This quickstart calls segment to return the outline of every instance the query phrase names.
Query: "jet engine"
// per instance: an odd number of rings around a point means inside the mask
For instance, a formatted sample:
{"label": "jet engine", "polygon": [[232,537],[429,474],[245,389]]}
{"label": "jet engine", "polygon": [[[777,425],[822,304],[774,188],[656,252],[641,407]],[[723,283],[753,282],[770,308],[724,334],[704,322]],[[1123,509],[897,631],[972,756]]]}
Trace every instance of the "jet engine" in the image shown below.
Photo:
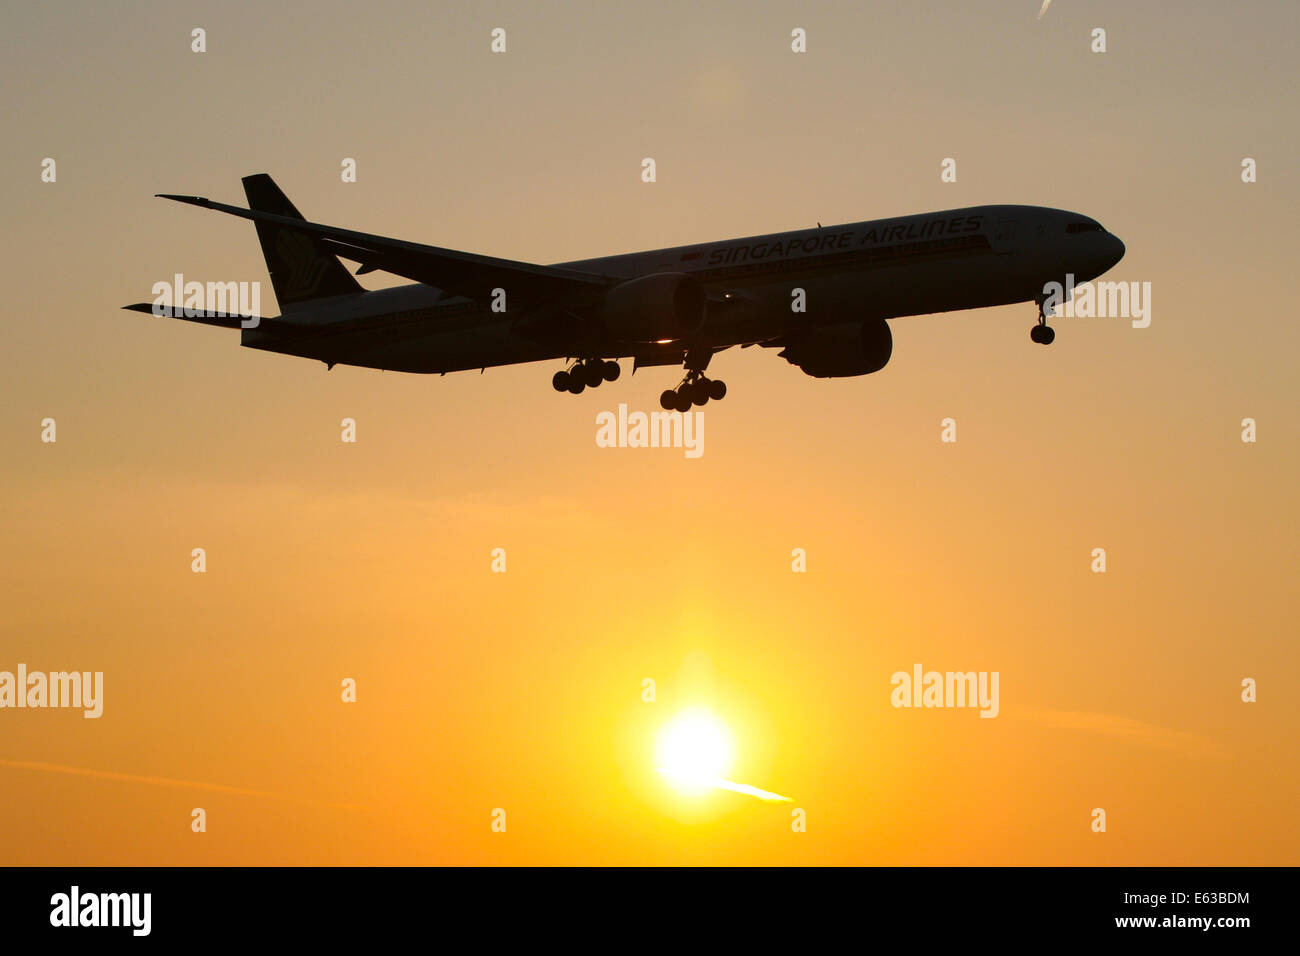
{"label": "jet engine", "polygon": [[815,328],[799,334],[788,342],[779,355],[812,377],[841,377],[862,375],[878,371],[888,363],[892,353],[892,334],[886,321],[881,318],[860,322],[850,322]]}
{"label": "jet engine", "polygon": [[656,273],[628,280],[609,290],[600,312],[601,321],[610,332],[626,342],[653,342],[680,338],[697,330],[703,325],[707,307],[705,290],[695,279],[684,273]]}

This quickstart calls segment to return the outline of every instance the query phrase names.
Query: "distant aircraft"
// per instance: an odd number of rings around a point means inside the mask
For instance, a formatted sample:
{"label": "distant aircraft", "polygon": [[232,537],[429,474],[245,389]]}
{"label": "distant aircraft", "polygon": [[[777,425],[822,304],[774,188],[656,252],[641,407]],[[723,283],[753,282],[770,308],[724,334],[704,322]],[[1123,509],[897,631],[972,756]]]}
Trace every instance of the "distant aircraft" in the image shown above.
{"label": "distant aircraft", "polygon": [[[684,379],[659,397],[663,408],[683,411],[726,396],[726,384],[705,374],[714,353],[736,345],[780,348],[779,356],[813,377],[856,376],[881,370],[891,358],[893,340],[887,319],[1035,301],[1039,320],[1031,330],[1032,341],[1049,345],[1056,335],[1043,314],[1044,286],[1073,272],[1076,282],[1090,281],[1116,264],[1126,251],[1123,243],[1088,216],[1056,209],[1019,205],[981,206],[692,245],[543,266],[413,243],[307,222],[267,174],[243,178],[249,210],[193,196],[159,195],[254,221],[282,316],[258,318],[254,327],[241,328],[241,345],[336,364],[419,373],[438,373],[562,359],[568,367],[553,374],[553,388],[576,394],[620,377],[619,359],[632,358],[633,368],[681,365]],[[416,282],[412,285],[366,292],[338,259],[360,264],[357,274],[383,270]],[[186,316],[176,304],[172,317],[240,329],[240,317]],[[141,303],[124,308],[159,314],[155,304]]]}

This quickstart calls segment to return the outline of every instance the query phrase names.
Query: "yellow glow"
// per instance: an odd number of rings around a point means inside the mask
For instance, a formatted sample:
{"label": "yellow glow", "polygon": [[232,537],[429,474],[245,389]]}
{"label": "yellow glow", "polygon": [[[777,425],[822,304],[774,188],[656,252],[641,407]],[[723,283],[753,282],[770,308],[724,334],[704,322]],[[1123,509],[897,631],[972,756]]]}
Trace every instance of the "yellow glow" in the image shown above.
{"label": "yellow glow", "polygon": [[705,709],[693,709],[678,716],[664,728],[659,737],[657,755],[657,768],[682,789],[695,791],[716,786],[718,781],[723,780],[731,765],[733,748],[731,736],[726,726]]}
{"label": "yellow glow", "polygon": [[[1252,323],[1225,337],[1222,311],[1266,315],[1295,292],[1277,258],[1293,237],[1297,178],[1241,183],[1241,159],[1294,151],[1300,132],[1274,120],[1300,87],[1279,83],[1274,62],[1293,53],[1297,4],[1262,0],[1216,51],[1220,73],[1265,95],[1206,97],[1200,83],[1174,83],[1212,8],[1171,19],[1158,3],[1113,4],[1113,34],[1169,37],[1115,63],[1071,39],[1068,0],[1048,25],[949,1],[942,32],[914,5],[825,0],[819,19],[845,37],[884,32],[870,70],[909,78],[896,89],[856,82],[850,57],[787,54],[791,24],[752,16],[773,45],[739,35],[723,57],[701,58],[673,18],[509,2],[530,37],[511,57],[456,43],[421,65],[429,80],[466,91],[411,125],[422,92],[383,82],[426,48],[425,3],[392,3],[324,99],[275,114],[276,133],[296,148],[164,151],[132,163],[160,113],[179,100],[222,119],[268,84],[290,88],[353,35],[344,18],[323,17],[255,70],[231,70],[220,86],[153,4],[116,4],[118,29],[179,59],[160,90],[150,64],[94,42],[94,3],[5,5],[6,77],[42,79],[43,110],[8,110],[7,137],[32,149],[0,183],[8,293],[45,308],[0,350],[0,671],[103,672],[103,711],[0,708],[0,865],[29,867],[196,866],[1289,866],[1300,862],[1300,709],[1277,695],[1278,678],[1298,673],[1296,558],[1300,322]],[[707,371],[730,389],[691,416],[701,458],[680,447],[600,447],[598,412],[654,413],[681,366],[642,366],[579,396],[552,391],[556,361],[435,375],[365,370],[241,348],[239,332],[118,310],[162,280],[260,281],[260,313],[280,313],[252,223],[151,197],[192,192],[246,207],[240,175],[268,171],[309,220],[536,264],[716,241],[750,265],[742,238],[985,202],[1039,202],[1093,216],[1127,243],[1126,259],[1100,279],[1163,289],[1147,329],[1120,318],[1062,318],[1050,348],[1029,341],[1033,303],[892,320],[893,359],[875,375],[817,380],[761,345],[713,353]],[[657,763],[661,732],[697,706],[720,720],[735,746],[726,786],[682,788]],[[1001,710],[893,707],[891,674],[1000,670]],[[1107,105],[1105,136],[1031,155],[1063,107]],[[938,174],[942,127],[981,162],[947,185]],[[77,282],[56,284],[60,236],[115,252],[77,258]],[[343,150],[323,114],[364,115]],[[742,313],[757,276],[737,271],[727,309]],[[448,6],[441,27],[480,30],[469,5]],[[1025,90],[1034,57],[1072,66]],[[49,72],[46,63],[70,47],[91,69]],[[835,84],[837,109],[806,109],[809,93]],[[707,27],[727,26],[732,5],[700,4]],[[1126,160],[1137,147],[1179,157],[1159,167]],[[1166,122],[1121,104],[1136,85]],[[798,138],[767,132],[801,107]],[[411,282],[377,271],[359,278],[370,289]],[[507,313],[522,320],[523,290],[507,282]],[[638,178],[647,153],[662,163],[656,186]],[[343,154],[361,163],[357,184],[338,179]],[[622,113],[599,125],[577,118],[607,112],[615,88]],[[883,138],[903,144],[908,161],[869,148]],[[41,158],[57,158],[61,180],[41,182]],[[190,831],[192,808],[206,808],[209,834]],[[0,102],[20,104],[22,82],[4,82]],[[940,419],[952,415],[960,441],[941,442]],[[1106,548],[1107,573],[1090,571],[1092,547]],[[57,443],[40,441],[44,417],[57,418]],[[357,422],[357,443],[339,440],[344,415]],[[1241,441],[1245,416],[1258,422],[1258,442]],[[1090,832],[1099,805],[1115,826]],[[1212,214],[1217,242],[1196,235]]]}

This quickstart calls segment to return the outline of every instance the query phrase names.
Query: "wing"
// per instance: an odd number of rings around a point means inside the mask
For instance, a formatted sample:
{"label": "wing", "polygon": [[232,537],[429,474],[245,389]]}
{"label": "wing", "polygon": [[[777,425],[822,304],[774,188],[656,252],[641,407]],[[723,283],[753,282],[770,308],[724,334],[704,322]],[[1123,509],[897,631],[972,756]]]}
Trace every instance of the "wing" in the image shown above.
{"label": "wing", "polygon": [[432,286],[451,294],[477,299],[490,298],[493,289],[504,288],[508,297],[522,297],[527,303],[568,299],[580,301],[597,299],[614,281],[594,274],[491,257],[368,234],[220,203],[202,197],[157,194],[163,198],[219,211],[256,222],[273,223],[285,229],[317,237],[329,251],[345,259],[362,264],[357,274],[381,270]]}

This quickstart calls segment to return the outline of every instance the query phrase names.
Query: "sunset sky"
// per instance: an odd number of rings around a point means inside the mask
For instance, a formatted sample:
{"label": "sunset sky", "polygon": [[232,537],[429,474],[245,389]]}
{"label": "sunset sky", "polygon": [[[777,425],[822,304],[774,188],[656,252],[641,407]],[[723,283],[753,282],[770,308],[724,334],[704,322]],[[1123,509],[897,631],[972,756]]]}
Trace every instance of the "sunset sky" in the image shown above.
{"label": "sunset sky", "polygon": [[[1267,865],[1300,863],[1297,680],[1297,346],[1295,302],[1299,5],[1289,2],[1142,4],[1039,0],[927,3],[318,3],[281,8],[255,3],[9,4],[0,33],[6,335],[0,354],[0,669],[103,671],[105,712],[0,709],[0,864],[898,864]],[[987,203],[1026,203],[1078,210],[1123,238],[1128,253],[1107,279],[1152,283],[1151,326],[1116,318],[1058,319],[1051,349],[1030,342],[1033,304],[893,320],[893,361],[869,377],[813,380],[766,348],[722,351],[709,367],[730,392],[705,408],[704,452],[596,447],[595,416],[620,404],[651,411],[679,371],[652,367],[576,397],[551,390],[555,362],[436,377],[374,372],[239,348],[237,333],[121,311],[173,277],[262,281],[262,313],[279,314],[251,224],[151,198],[168,191],[245,205],[240,176],[269,171],[308,219],[446,247],[542,263]],[[791,798],[788,804],[723,790],[684,793],[656,768],[660,732],[690,708],[711,710],[735,746],[728,779]],[[1000,672],[1000,713],[891,707],[892,673],[924,669]],[[370,289],[405,281],[378,272],[359,279]],[[507,30],[507,53],[489,51],[491,28]],[[1258,183],[1241,182],[1242,158],[1258,161]],[[793,28],[807,30],[808,53],[790,52]],[[1092,28],[1107,30],[1107,53],[1090,52]],[[342,158],[357,160],[357,183],[340,182]],[[939,181],[944,157],[957,159],[957,183]],[[358,442],[340,442],[342,418],[356,419]],[[191,549],[206,549],[207,573],[191,573]],[[806,549],[807,573],[791,572],[791,549]],[[206,29],[207,53],[190,52],[193,28]],[[507,573],[491,573],[492,549],[506,549]],[[356,679],[357,703],[340,701],[342,679]],[[657,183],[640,181],[645,156],[657,160]],[[956,420],[958,441],[940,442],[942,419]],[[41,442],[42,419],[57,420],[57,442]],[[43,158],[57,160],[57,182],[41,182]],[[1242,702],[1242,679],[1257,681],[1258,702]]]}

